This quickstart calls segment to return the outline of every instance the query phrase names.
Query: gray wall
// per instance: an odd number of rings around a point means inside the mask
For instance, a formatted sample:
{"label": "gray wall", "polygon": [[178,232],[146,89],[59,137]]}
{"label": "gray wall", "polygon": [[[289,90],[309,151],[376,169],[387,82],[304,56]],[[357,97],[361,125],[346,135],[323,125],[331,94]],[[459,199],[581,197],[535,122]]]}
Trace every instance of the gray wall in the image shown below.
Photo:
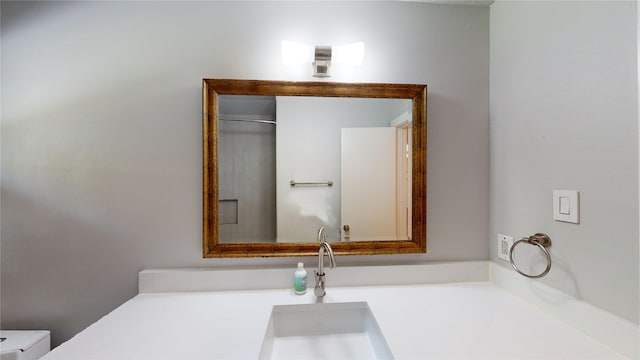
{"label": "gray wall", "polygon": [[[543,282],[613,313],[637,323],[639,299],[638,198],[638,116],[636,18],[636,1],[584,2],[522,2],[498,1],[491,6],[491,104],[491,230],[490,235],[491,259],[505,266],[506,262],[497,259],[496,236],[501,233],[520,237],[544,231],[552,237],[553,268]],[[552,193],[554,189],[580,190],[580,225],[558,222],[552,219]],[[540,271],[542,260],[536,248],[517,246],[522,268]]]}
{"label": "gray wall", "polygon": [[283,39],[312,44],[342,44],[363,40],[366,46],[365,62],[360,68],[334,68],[333,81],[428,83],[428,254],[395,256],[352,257],[340,260],[341,267],[351,264],[488,259],[489,157],[488,115],[489,47],[489,8],[398,2],[301,2],[297,3],[247,2],[1,2],[2,110],[2,185],[1,224],[2,328],[51,328],[55,346],[137,293],[137,272],[145,268],[176,267],[203,267],[294,266],[299,259],[202,259],[201,240],[201,79],[205,77],[259,79],[311,80],[311,66],[286,67],[281,64],[280,43]]}

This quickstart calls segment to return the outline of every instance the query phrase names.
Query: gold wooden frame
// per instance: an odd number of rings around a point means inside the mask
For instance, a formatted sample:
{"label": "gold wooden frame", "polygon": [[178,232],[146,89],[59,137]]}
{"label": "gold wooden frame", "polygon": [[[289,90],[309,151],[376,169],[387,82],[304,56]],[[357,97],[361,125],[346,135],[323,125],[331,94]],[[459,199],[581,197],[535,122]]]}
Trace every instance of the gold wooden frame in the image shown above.
{"label": "gold wooden frame", "polygon": [[411,99],[413,119],[412,138],[412,241],[373,241],[339,242],[331,244],[335,255],[356,255],[426,253],[426,102],[427,86],[410,84],[342,83],[212,79],[203,79],[203,258],[226,257],[253,257],[304,256],[317,255],[319,245],[315,243],[270,243],[220,244],[218,237],[218,178],[217,170],[218,120],[218,95],[255,95],[384,98]]}

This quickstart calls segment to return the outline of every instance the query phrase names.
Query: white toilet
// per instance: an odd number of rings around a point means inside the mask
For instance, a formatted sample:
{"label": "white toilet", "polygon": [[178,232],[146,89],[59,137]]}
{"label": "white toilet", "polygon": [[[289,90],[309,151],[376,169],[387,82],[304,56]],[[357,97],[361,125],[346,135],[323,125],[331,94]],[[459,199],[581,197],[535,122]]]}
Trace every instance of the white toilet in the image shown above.
{"label": "white toilet", "polygon": [[50,331],[46,330],[0,330],[0,360],[36,360],[48,353],[50,350]]}

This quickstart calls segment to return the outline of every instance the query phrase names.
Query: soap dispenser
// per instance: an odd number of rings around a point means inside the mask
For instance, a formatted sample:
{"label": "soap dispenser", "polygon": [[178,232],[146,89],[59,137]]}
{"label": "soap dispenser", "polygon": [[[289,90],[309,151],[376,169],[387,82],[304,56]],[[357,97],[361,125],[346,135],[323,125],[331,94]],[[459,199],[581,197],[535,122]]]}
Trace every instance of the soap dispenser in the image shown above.
{"label": "soap dispenser", "polygon": [[306,293],[307,285],[307,273],[303,266],[304,266],[302,261],[297,264],[297,268],[294,274],[294,290],[296,294],[301,295]]}

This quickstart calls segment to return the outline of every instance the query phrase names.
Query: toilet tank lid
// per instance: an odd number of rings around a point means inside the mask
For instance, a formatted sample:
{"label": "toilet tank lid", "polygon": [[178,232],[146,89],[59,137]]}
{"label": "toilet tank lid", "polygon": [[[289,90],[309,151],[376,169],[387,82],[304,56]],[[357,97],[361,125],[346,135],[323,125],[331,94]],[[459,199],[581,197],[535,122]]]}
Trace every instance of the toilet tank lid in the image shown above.
{"label": "toilet tank lid", "polygon": [[18,350],[26,351],[37,343],[50,336],[50,331],[46,330],[0,330],[0,353],[6,353]]}

